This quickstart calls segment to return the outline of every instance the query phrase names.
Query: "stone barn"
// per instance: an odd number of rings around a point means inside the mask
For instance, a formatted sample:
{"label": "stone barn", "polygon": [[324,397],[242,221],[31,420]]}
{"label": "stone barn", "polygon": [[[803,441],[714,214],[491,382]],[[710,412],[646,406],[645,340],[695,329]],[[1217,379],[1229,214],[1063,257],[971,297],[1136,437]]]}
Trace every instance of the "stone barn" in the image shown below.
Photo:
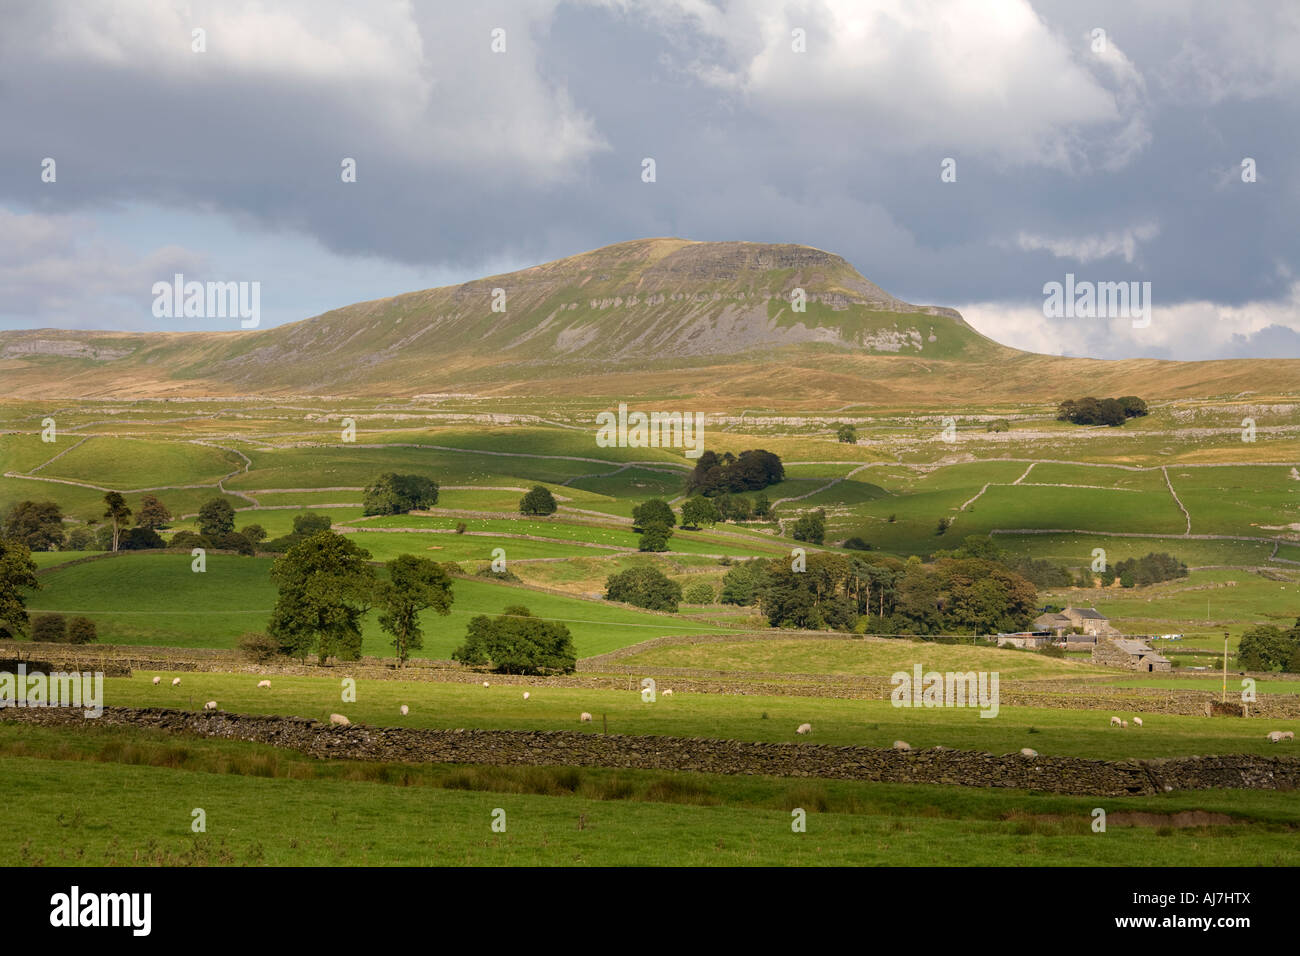
{"label": "stone barn", "polygon": [[1156,652],[1142,640],[1134,639],[1100,639],[1093,649],[1091,659],[1093,663],[1121,667],[1136,671],[1151,673],[1172,671],[1172,664],[1168,659]]}

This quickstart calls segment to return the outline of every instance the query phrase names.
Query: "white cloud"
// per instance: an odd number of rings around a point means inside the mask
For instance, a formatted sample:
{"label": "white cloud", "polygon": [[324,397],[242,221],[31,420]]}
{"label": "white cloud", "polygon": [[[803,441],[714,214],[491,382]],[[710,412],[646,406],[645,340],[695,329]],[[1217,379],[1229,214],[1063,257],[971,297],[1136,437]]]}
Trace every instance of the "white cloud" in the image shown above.
{"label": "white cloud", "polygon": [[1131,319],[1045,319],[1042,306],[990,303],[975,303],[958,307],[964,318],[980,332],[1006,345],[1038,353],[1105,358],[1150,357],[1196,360],[1230,357],[1300,357],[1300,281],[1292,285],[1288,296],[1280,301],[1251,302],[1237,307],[1202,300],[1162,306],[1156,289],[1149,328],[1133,329]]}
{"label": "white cloud", "polygon": [[1018,234],[1014,245],[1022,251],[1047,251],[1057,258],[1069,258],[1083,264],[1119,255],[1128,263],[1135,263],[1139,244],[1155,238],[1159,233],[1159,226],[1153,223],[1147,223],[1121,231],[1098,235],[1067,237],[1049,237],[1022,232]]}

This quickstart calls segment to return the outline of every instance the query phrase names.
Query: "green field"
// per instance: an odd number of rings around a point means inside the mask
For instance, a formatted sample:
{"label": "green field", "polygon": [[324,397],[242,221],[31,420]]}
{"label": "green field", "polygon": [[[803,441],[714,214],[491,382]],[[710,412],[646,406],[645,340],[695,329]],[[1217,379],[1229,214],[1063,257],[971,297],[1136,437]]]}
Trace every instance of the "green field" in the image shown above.
{"label": "green field", "polygon": [[[189,554],[124,554],[57,569],[41,576],[43,587],[28,603],[33,612],[52,611],[85,615],[96,622],[102,643],[134,645],[233,648],[243,632],[264,630],[277,596],[269,575],[271,559],[209,553],[206,573],[193,573]],[[537,616],[566,623],[572,633],[579,656],[589,656],[665,634],[726,632],[721,628],[601,602],[553,595],[474,579],[456,579],[453,588],[455,600],[450,616],[425,615],[425,647],[415,655],[445,660],[462,641],[470,618],[479,614],[499,614],[509,605],[524,604]],[[373,613],[365,621],[363,652],[382,657],[393,653]]]}

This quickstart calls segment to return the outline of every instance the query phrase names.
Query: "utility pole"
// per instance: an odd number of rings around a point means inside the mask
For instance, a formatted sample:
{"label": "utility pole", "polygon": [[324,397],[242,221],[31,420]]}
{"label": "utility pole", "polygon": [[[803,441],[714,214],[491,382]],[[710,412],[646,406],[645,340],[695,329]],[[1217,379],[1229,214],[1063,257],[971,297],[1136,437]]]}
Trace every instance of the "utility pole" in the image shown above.
{"label": "utility pole", "polygon": [[1222,697],[1222,702],[1226,704],[1226,683],[1227,669],[1229,632],[1224,631],[1224,642],[1223,674]]}

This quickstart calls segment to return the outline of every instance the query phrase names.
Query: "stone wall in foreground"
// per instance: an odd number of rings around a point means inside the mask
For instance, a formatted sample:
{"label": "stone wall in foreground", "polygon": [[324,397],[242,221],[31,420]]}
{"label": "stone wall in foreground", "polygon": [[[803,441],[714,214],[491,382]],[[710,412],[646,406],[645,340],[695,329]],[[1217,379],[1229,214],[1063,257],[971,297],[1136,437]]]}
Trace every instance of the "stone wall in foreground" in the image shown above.
{"label": "stone wall in foreground", "polygon": [[[776,743],[563,731],[435,730],[356,726],[334,727],[306,718],[112,707],[93,723],[152,728],[175,734],[249,741],[288,748],[322,759],[511,765],[553,765],[781,776],[1028,789],[1068,794],[1114,796],[1224,788],[1291,790],[1300,785],[1300,757],[1237,754],[1148,760],[1105,761],[1070,757],[1003,755],[942,749],[905,752],[856,746],[831,746],[808,743]],[[87,722],[78,709],[0,709],[0,720],[79,728]]]}

